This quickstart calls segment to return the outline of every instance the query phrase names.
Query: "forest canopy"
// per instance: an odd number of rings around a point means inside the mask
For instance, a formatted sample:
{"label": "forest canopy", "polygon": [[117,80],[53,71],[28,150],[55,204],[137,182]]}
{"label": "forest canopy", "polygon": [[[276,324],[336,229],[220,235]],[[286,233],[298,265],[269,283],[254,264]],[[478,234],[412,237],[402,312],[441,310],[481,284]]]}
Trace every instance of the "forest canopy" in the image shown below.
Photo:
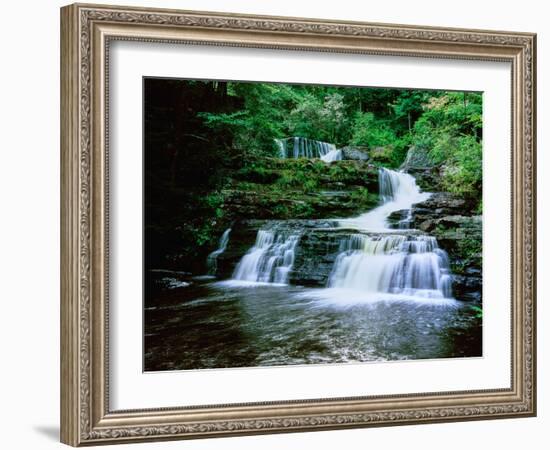
{"label": "forest canopy", "polygon": [[200,112],[199,117],[203,119],[206,126],[217,132],[226,133],[231,136],[231,145],[239,149],[249,158],[257,156],[276,156],[278,151],[274,139],[296,136],[332,143],[339,147],[350,145],[384,149],[382,163],[390,167],[399,167],[404,161],[410,146],[425,148],[432,163],[444,165],[443,180],[448,191],[472,197],[479,193],[481,181],[482,98],[481,93],[326,86],[227,82],[225,86],[227,96],[238,98],[241,106],[230,113]]}

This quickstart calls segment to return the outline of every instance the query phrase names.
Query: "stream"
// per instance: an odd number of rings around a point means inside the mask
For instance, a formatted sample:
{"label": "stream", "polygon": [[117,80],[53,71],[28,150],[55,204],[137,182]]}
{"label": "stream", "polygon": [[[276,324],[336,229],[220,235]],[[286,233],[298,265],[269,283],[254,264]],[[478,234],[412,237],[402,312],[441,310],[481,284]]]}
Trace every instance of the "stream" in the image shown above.
{"label": "stream", "polygon": [[481,327],[468,308],[460,302],[450,303],[411,297],[398,299],[391,295],[370,298],[357,291],[313,289],[287,285],[255,284],[248,285],[244,282],[212,282],[208,280],[191,280],[191,286],[158,289],[155,306],[146,307],[146,371],[185,369],[267,366],[295,364],[336,363],[480,356]]}

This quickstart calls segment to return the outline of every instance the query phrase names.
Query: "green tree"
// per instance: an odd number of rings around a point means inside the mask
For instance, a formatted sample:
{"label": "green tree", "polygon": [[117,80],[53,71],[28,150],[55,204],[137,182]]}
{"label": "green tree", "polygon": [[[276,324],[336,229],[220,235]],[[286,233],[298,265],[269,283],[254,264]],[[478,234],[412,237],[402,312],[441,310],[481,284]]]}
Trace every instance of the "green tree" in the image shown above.
{"label": "green tree", "polygon": [[346,144],[349,137],[349,118],[346,113],[346,109],[343,95],[336,93],[330,93],[323,97],[319,97],[318,93],[314,94],[309,92],[298,100],[295,107],[291,110],[285,123],[287,127],[289,134],[333,143],[340,146]]}
{"label": "green tree", "polygon": [[440,164],[443,168],[443,184],[447,190],[465,196],[481,200],[482,166],[482,99],[481,94],[469,93],[447,92],[440,95],[430,97],[424,105],[424,111],[415,124],[412,137],[412,143],[427,149],[434,164]]}

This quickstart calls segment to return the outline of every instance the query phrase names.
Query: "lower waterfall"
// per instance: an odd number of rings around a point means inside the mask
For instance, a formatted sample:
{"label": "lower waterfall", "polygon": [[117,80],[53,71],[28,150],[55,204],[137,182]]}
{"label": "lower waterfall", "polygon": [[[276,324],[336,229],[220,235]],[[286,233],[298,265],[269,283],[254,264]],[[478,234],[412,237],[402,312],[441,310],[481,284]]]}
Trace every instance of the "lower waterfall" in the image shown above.
{"label": "lower waterfall", "polygon": [[229,228],[224,231],[219,241],[218,248],[214,251],[209,254],[207,258],[207,262],[208,272],[211,275],[215,275],[217,268],[217,260],[218,256],[224,252],[226,248],[229,241],[229,236],[231,229]]}
{"label": "lower waterfall", "polygon": [[353,235],[343,243],[344,250],[337,258],[328,283],[329,287],[344,288],[349,288],[370,293],[382,292],[380,293],[404,294],[410,296],[437,297],[452,298],[451,278],[449,274],[449,263],[446,253],[438,247],[436,239],[429,236],[412,236],[396,235],[371,237],[362,235]]}
{"label": "lower waterfall", "polygon": [[257,282],[268,282],[280,284],[286,284],[288,280],[288,275],[294,262],[295,252],[295,248],[299,239],[299,234],[289,234],[268,229],[260,229],[257,234],[256,241],[254,245],[242,258],[236,267],[233,275],[233,279],[237,280]]}

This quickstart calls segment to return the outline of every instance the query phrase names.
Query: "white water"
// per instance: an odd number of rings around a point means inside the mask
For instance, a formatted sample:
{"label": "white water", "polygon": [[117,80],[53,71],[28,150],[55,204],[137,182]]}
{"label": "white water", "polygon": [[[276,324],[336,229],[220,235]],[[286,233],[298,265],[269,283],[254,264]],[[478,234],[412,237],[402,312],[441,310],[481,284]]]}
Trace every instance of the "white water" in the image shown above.
{"label": "white water", "polygon": [[430,236],[380,235],[376,236],[352,235],[343,246],[347,248],[338,256],[328,283],[328,287],[341,288],[347,288],[368,293],[379,293],[400,294],[428,298],[452,298],[451,278],[449,274],[449,264],[447,254],[438,247],[436,239]]}
{"label": "white water", "polygon": [[330,150],[327,154],[323,155],[320,159],[327,163],[330,163],[336,161],[342,160],[342,150],[336,149],[332,149],[334,150]]}
{"label": "white water", "polygon": [[300,137],[291,137],[293,138],[280,139],[276,139],[277,146],[279,147],[280,157],[284,159],[293,158],[319,158],[328,163],[342,159],[342,151],[337,149],[334,144]]}
{"label": "white water", "polygon": [[445,251],[439,248],[437,241],[434,237],[422,235],[408,234],[392,235],[387,220],[391,213],[406,210],[406,218],[400,222],[400,228],[407,227],[413,205],[429,198],[430,193],[422,193],[411,175],[386,169],[379,169],[379,188],[382,205],[367,213],[353,219],[345,219],[339,222],[341,227],[354,228],[367,233],[375,232],[378,234],[354,234],[341,243],[340,252],[336,260],[328,283],[329,287],[351,289],[367,293],[399,294],[424,298],[452,298],[452,287],[448,257]]}
{"label": "white water", "polygon": [[416,183],[415,178],[405,172],[398,172],[381,168],[379,174],[379,191],[382,202],[382,205],[370,211],[355,218],[339,220],[341,226],[347,228],[353,228],[366,231],[385,232],[390,231],[387,220],[390,215],[394,212],[402,210],[410,210],[413,204],[428,200],[430,193],[422,193]]}
{"label": "white water", "polygon": [[271,282],[279,284],[286,284],[288,280],[288,276],[294,262],[295,254],[295,249],[299,239],[299,234],[288,234],[277,232],[276,230],[260,229],[257,234],[255,245],[244,255],[238,264],[233,274],[233,279],[237,280],[253,282]]}
{"label": "white water", "polygon": [[207,258],[207,265],[209,274],[215,274],[217,269],[217,260],[218,256],[224,252],[226,248],[229,241],[229,235],[231,231],[231,228],[227,228],[224,232],[219,240],[218,249],[209,254]]}

